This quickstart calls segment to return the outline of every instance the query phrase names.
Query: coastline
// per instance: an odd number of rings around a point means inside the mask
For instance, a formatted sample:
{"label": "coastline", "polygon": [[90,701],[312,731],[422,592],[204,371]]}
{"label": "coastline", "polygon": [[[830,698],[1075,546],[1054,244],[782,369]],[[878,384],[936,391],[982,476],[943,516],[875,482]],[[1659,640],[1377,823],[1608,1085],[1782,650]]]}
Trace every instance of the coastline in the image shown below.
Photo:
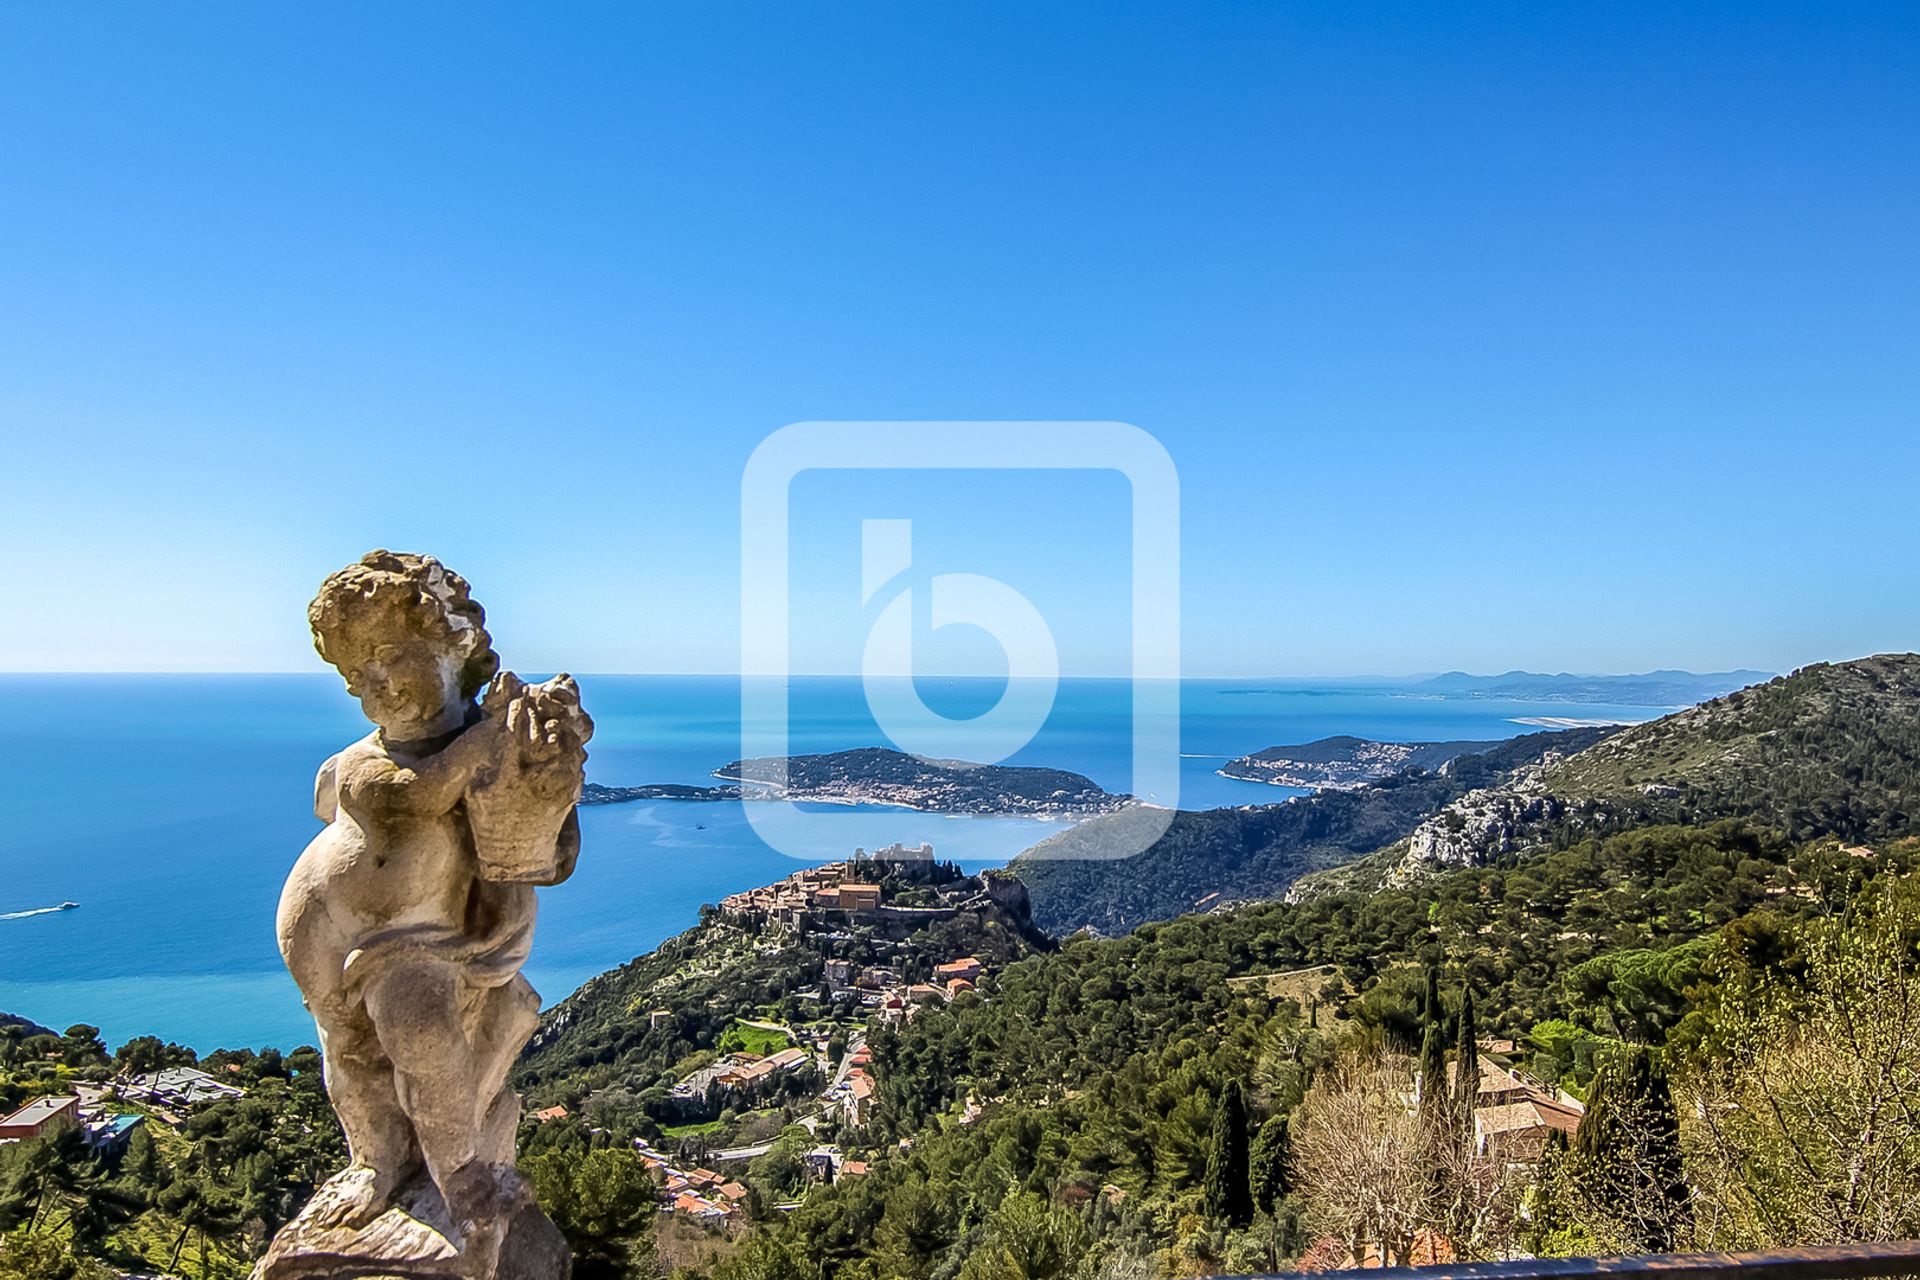
{"label": "coastline", "polygon": [[[9,678],[16,711],[48,729],[50,770],[0,778],[0,799],[18,847],[37,851],[11,870],[8,907],[19,911],[77,899],[85,908],[5,922],[0,929],[0,1008],[48,1025],[95,1024],[115,1043],[142,1033],[210,1047],[310,1042],[312,1030],[274,944],[273,909],[288,868],[314,832],[311,799],[316,764],[366,730],[358,709],[331,678],[300,676]],[[542,894],[541,925],[527,972],[549,1004],[592,975],[615,968],[689,927],[703,902],[781,878],[799,864],[758,837],[744,804],[633,802],[581,806],[585,852],[573,881]],[[1192,811],[1282,804],[1311,790],[1216,775],[1220,763],[1270,743],[1346,733],[1401,740],[1512,736],[1514,715],[1633,716],[1629,707],[1410,700],[1334,690],[1274,690],[1270,698],[1227,697],[1203,680],[1183,690],[1180,792],[1133,803]],[[588,705],[601,720],[589,777],[704,780],[740,749],[736,680],[596,676],[582,683]],[[1077,812],[944,812],[912,794],[869,796],[806,795],[822,861],[871,843],[855,823],[880,821],[888,842],[931,843],[941,859],[994,867],[1087,817]],[[1023,755],[1123,790],[1132,763],[1122,735],[1131,718],[1124,685],[1064,680],[1053,720]],[[857,681],[798,681],[794,750],[821,754],[879,738]],[[157,775],[152,767],[155,750],[178,755],[222,751],[229,766],[215,777]],[[203,839],[207,822],[218,822],[221,841]]]}

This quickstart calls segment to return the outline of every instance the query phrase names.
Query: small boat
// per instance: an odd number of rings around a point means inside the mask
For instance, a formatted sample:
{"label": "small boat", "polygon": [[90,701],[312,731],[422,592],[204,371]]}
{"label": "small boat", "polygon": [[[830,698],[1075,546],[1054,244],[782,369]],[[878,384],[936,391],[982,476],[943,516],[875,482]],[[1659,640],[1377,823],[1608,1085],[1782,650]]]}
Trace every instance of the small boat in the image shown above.
{"label": "small boat", "polygon": [[59,904],[59,910],[67,910],[76,909],[81,905],[73,901],[65,901]]}

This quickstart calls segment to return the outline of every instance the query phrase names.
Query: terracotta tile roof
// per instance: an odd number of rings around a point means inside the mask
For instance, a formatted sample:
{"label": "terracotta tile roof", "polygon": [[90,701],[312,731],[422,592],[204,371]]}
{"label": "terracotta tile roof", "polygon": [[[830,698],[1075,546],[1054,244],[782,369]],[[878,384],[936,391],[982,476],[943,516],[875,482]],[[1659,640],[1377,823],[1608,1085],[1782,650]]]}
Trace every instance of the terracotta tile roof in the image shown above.
{"label": "terracotta tile roof", "polygon": [[[1415,1266],[1444,1265],[1455,1261],[1455,1253],[1450,1241],[1444,1236],[1426,1228],[1416,1232],[1409,1248],[1408,1265]],[[1362,1268],[1375,1269],[1389,1265],[1378,1246],[1369,1243],[1365,1248],[1365,1254],[1358,1265]]]}
{"label": "terracotta tile roof", "polygon": [[1323,1237],[1315,1242],[1301,1257],[1297,1269],[1302,1272],[1317,1272],[1346,1269],[1354,1265],[1350,1249],[1346,1243],[1334,1237]]}
{"label": "terracotta tile roof", "polygon": [[1483,1132],[1489,1135],[1540,1128],[1552,1128],[1571,1135],[1579,1126],[1581,1113],[1573,1108],[1538,1097],[1521,1101],[1476,1109],[1475,1116]]}

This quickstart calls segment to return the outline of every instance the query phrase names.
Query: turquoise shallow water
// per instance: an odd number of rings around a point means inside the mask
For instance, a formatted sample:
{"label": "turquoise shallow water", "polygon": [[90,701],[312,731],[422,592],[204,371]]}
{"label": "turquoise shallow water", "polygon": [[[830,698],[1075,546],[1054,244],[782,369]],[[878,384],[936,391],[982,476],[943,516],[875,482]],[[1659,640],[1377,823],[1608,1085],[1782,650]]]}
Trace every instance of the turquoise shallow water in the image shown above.
{"label": "turquoise shallow water", "polygon": [[[333,676],[0,676],[0,693],[34,744],[0,776],[0,1009],[61,1029],[78,1021],[100,1026],[110,1045],[146,1033],[195,1045],[300,1045],[312,1031],[273,945],[273,911],[285,873],[318,826],[310,815],[312,779],[320,761],[368,727]],[[541,921],[528,975],[549,1001],[693,924],[700,904],[786,875],[798,864],[756,837],[740,805],[659,802],[583,809],[583,857],[572,881],[542,893]],[[1290,792],[1215,776],[1220,761],[1262,747],[1344,732],[1390,740],[1501,738],[1528,731],[1517,716],[1651,718],[1652,709],[1408,697],[1353,685],[1234,681],[1187,683],[1181,692],[1182,808],[1277,802]],[[582,676],[583,699],[597,721],[588,776],[603,783],[695,782],[739,755],[739,687],[733,678]],[[844,856],[856,843],[872,845],[873,814],[889,839],[932,842],[939,854],[973,866],[996,865],[1061,827],[1028,819],[948,817],[866,807],[810,806],[820,822],[816,861]],[[1111,790],[1129,790],[1129,688],[1120,681],[1064,680],[1048,726],[1012,762],[1080,770]],[[882,744],[856,679],[800,678],[792,689],[794,752]],[[948,681],[925,690],[928,701],[951,716],[979,712],[994,700],[993,681]],[[15,916],[71,899],[79,910]]]}

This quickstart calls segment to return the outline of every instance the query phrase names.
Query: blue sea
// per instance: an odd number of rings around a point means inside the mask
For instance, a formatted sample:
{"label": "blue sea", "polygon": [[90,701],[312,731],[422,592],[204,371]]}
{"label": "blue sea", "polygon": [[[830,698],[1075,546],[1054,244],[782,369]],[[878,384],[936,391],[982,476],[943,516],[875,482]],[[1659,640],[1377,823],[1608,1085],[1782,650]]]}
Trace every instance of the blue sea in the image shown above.
{"label": "blue sea", "polygon": [[[304,676],[0,676],[0,691],[23,746],[0,779],[0,1009],[61,1030],[80,1021],[98,1026],[111,1046],[145,1033],[197,1047],[300,1045],[314,1036],[276,949],[272,925],[281,881],[318,826],[311,814],[312,780],[321,761],[369,728],[334,675]],[[694,924],[701,904],[789,874],[801,863],[759,841],[739,803],[658,802],[584,808],[580,867],[568,883],[544,891],[529,977],[549,1002]],[[1643,720],[1659,713],[1650,708],[1422,697],[1353,682],[1186,681],[1181,688],[1181,808],[1275,803],[1296,792],[1216,776],[1222,761],[1259,748],[1343,733],[1397,741],[1504,738],[1531,731],[1524,717]],[[707,781],[711,770],[740,756],[740,682],[720,677],[582,676],[583,701],[597,722],[587,776],[606,785]],[[845,857],[856,843],[874,847],[870,815],[883,814],[886,835],[976,868],[1000,864],[1063,826],[1031,819],[929,815],[869,806],[810,806],[820,820],[815,861]],[[1126,681],[1063,679],[1050,721],[1012,762],[1072,769],[1115,791],[1129,791],[1131,701]],[[884,744],[857,678],[801,677],[791,682],[791,749],[795,754]],[[950,716],[977,715],[993,704],[1000,682],[945,680],[923,690],[930,705]]]}

